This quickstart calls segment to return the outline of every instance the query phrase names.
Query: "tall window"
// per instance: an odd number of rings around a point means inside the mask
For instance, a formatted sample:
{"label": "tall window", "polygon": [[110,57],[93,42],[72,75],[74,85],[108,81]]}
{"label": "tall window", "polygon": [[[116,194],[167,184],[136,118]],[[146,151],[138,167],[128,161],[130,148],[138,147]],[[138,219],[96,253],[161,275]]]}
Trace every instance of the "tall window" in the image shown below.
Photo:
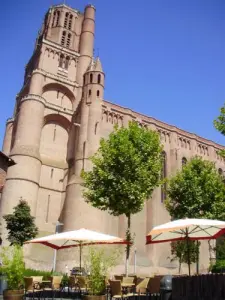
{"label": "tall window", "polygon": [[93,74],[91,72],[90,77],[90,83],[94,82],[93,81]]}
{"label": "tall window", "polygon": [[101,76],[102,75],[98,74],[98,81],[97,79],[99,85],[101,82]]}
{"label": "tall window", "polygon": [[73,16],[70,14],[69,20],[68,29],[71,30],[72,26],[72,22]]}
{"label": "tall window", "polygon": [[64,56],[62,53],[60,56],[59,63],[59,67],[62,68],[63,68],[64,64]]}
{"label": "tall window", "polygon": [[61,45],[64,46],[65,45],[66,31],[63,31],[61,41]]}
{"label": "tall window", "polygon": [[184,156],[182,159],[182,167],[186,165],[187,164],[187,160]]}
{"label": "tall window", "polygon": [[70,46],[71,36],[70,32],[67,37],[67,41],[66,46],[68,49]]}
{"label": "tall window", "polygon": [[57,17],[56,18],[56,26],[60,25],[59,24],[60,12],[58,10],[56,13]]}
{"label": "tall window", "polygon": [[65,62],[65,69],[68,70],[69,62],[69,57],[67,55]]}
{"label": "tall window", "polygon": [[56,18],[56,12],[55,10],[53,14],[52,27],[54,27]]}
{"label": "tall window", "polygon": [[100,91],[98,89],[97,91],[97,97],[101,96],[100,95]]}
{"label": "tall window", "polygon": [[69,14],[68,11],[65,15],[64,24],[64,28],[67,28],[68,20]]}
{"label": "tall window", "polygon": [[[166,178],[167,174],[167,160],[166,153],[164,150],[162,153],[162,167],[161,176],[162,180]],[[167,186],[166,182],[162,184],[161,189],[161,202],[163,203],[166,198],[166,190]]]}
{"label": "tall window", "polygon": [[89,90],[88,93],[89,96],[91,96],[91,90]]}

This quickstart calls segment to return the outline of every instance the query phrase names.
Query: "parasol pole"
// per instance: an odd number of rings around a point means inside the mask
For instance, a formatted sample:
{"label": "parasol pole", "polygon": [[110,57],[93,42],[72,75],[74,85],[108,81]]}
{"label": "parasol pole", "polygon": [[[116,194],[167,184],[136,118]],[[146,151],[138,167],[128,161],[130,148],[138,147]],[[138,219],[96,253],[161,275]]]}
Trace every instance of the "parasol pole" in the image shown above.
{"label": "parasol pole", "polygon": [[188,236],[188,230],[186,227],[186,237],[187,249],[187,253],[188,267],[189,277],[191,275],[190,266],[190,253],[189,240],[190,240]]}
{"label": "parasol pole", "polygon": [[80,241],[79,246],[79,248],[80,252],[79,250],[80,258],[80,273],[81,271],[81,265],[82,251],[82,244]]}

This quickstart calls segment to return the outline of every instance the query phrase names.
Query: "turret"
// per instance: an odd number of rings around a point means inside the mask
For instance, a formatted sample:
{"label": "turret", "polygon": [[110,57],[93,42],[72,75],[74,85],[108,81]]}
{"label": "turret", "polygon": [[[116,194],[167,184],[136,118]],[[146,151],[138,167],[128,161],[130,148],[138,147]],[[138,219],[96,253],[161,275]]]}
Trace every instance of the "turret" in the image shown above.
{"label": "turret", "polygon": [[93,55],[94,40],[95,24],[95,7],[91,5],[87,5],[85,9],[84,16],[81,33],[79,48],[80,57],[79,58],[77,68],[77,75],[76,80],[80,86],[80,90],[79,90],[77,98],[78,98],[78,103],[81,98],[82,92],[81,88],[83,85],[83,78],[84,74],[88,67],[92,59]]}
{"label": "turret", "polygon": [[[98,57],[95,61],[93,58],[84,76],[84,84],[82,101],[84,101],[89,107],[88,123],[87,132],[87,150],[86,152],[87,158],[90,158],[97,150],[99,146],[100,136],[100,131],[102,108],[102,104],[104,89],[104,82],[105,76],[103,72],[101,63]],[[87,162],[87,168],[91,167],[89,159]]]}

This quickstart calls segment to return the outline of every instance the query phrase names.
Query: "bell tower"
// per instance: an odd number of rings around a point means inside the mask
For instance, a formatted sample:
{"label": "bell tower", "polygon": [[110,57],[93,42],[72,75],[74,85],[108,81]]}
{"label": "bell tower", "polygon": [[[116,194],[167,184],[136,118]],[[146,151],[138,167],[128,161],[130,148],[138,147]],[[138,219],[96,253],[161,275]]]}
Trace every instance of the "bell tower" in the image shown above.
{"label": "bell tower", "polygon": [[[47,11],[37,37],[34,50],[25,68],[23,87],[17,95],[13,117],[7,121],[5,136],[3,144],[3,152],[10,156],[16,163],[8,172],[0,203],[0,216],[10,213],[21,197],[27,201],[31,208],[32,215],[36,217],[36,222],[40,231],[51,233],[55,231],[55,224],[60,215],[65,198],[68,175],[67,146],[69,137],[73,129],[73,116],[81,100],[84,74],[91,62],[93,54],[95,22],[95,8],[91,5],[86,6],[83,13],[64,4],[53,6]],[[3,228],[2,237],[4,243],[6,232]]]}

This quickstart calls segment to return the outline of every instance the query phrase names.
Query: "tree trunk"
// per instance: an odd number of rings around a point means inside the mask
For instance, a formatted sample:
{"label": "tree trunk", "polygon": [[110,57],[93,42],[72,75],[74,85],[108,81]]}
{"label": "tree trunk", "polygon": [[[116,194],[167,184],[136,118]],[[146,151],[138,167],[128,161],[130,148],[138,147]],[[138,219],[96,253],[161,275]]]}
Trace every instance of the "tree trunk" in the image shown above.
{"label": "tree trunk", "polygon": [[127,224],[126,239],[128,242],[127,246],[126,247],[126,262],[125,273],[127,277],[128,275],[128,270],[129,260],[130,252],[131,244],[130,246],[131,238],[131,234],[130,230],[131,224],[131,218],[130,214],[128,215],[127,216]]}

